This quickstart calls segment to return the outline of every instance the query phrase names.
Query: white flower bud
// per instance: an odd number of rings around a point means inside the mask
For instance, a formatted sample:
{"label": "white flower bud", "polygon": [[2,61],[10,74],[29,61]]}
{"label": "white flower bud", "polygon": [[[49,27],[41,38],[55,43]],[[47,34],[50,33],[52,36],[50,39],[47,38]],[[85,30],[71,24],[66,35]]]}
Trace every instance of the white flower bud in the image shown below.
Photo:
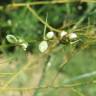
{"label": "white flower bud", "polygon": [[60,33],[60,36],[61,40],[63,37],[67,35],[67,32],[63,31]]}
{"label": "white flower bud", "polygon": [[17,38],[13,35],[9,34],[11,35],[7,35],[6,38],[9,43],[17,43]]}
{"label": "white flower bud", "polygon": [[39,49],[41,53],[42,51],[42,53],[46,51],[48,47],[48,45],[47,41],[41,41],[40,45],[39,43]]}
{"label": "white flower bud", "polygon": [[70,33],[69,35],[69,39],[72,40],[77,38],[77,34],[75,33]]}
{"label": "white flower bud", "polygon": [[55,36],[54,32],[50,31],[52,32],[48,32],[46,35],[47,39],[51,39]]}

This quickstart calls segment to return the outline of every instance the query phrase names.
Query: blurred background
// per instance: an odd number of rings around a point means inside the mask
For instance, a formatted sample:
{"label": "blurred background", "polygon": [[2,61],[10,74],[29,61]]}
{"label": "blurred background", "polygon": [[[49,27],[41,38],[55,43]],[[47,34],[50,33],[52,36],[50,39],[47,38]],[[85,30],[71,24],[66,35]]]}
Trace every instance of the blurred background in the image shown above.
{"label": "blurred background", "polygon": [[[85,0],[85,2],[82,0],[0,0],[0,96],[95,96],[96,94],[96,5],[95,1],[93,2]],[[48,40],[49,45],[47,51],[42,53],[39,49],[39,45],[44,39],[44,29],[46,34],[50,31],[54,31],[56,38],[52,40]],[[77,33],[77,42],[71,44],[69,40],[67,43],[65,39],[61,40],[59,36],[62,31],[66,31],[69,34],[73,32]],[[10,34],[15,37],[27,42],[28,45],[25,51],[23,47],[17,44],[9,42],[6,38]]]}

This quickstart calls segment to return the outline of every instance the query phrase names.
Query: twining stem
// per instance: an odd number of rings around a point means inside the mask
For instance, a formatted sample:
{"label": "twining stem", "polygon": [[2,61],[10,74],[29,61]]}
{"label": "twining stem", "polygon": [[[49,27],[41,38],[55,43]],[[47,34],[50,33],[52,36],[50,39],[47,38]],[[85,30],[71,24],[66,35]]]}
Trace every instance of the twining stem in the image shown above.
{"label": "twining stem", "polygon": [[32,9],[29,5],[27,6],[26,6],[31,13],[42,23],[45,25],[47,26],[45,27],[47,27],[51,30],[57,32],[61,32],[63,30],[60,30],[56,29],[51,26],[45,21],[36,13],[34,9]]}
{"label": "twining stem", "polygon": [[[76,2],[76,0],[55,0],[51,1],[42,1],[30,2],[28,3],[27,4],[32,5],[45,5],[52,4],[56,4],[69,3]],[[10,7],[11,6],[17,7],[21,7],[26,6],[26,5],[26,3],[16,3],[14,4],[15,3],[7,5]],[[82,0],[79,2],[90,2],[95,3],[96,1],[96,0]]]}

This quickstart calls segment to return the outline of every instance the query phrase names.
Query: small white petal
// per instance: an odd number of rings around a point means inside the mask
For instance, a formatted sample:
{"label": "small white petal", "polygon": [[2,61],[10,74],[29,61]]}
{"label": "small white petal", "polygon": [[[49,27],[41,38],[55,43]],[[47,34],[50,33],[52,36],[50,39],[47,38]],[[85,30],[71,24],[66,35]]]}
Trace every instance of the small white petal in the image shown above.
{"label": "small white petal", "polygon": [[77,38],[77,34],[75,33],[70,33],[69,35],[69,39],[72,39],[70,40],[75,39]]}
{"label": "small white petal", "polygon": [[60,38],[62,38],[67,35],[67,32],[63,31],[60,33]]}
{"label": "small white petal", "polygon": [[52,39],[55,35],[54,32],[50,31],[52,32],[48,32],[46,35],[46,36],[48,39]]}
{"label": "small white petal", "polygon": [[26,50],[28,46],[28,43],[22,39],[20,38],[18,41],[19,45],[22,46],[23,49]]}
{"label": "small white petal", "polygon": [[48,46],[48,45],[47,41],[41,41],[40,45],[39,43],[39,48],[40,52],[45,52],[47,50]]}
{"label": "small white petal", "polygon": [[10,43],[17,43],[17,38],[13,35],[10,34],[6,36],[7,41]]}
{"label": "small white petal", "polygon": [[28,46],[28,43],[26,42],[21,44],[20,44],[24,50],[26,50]]}

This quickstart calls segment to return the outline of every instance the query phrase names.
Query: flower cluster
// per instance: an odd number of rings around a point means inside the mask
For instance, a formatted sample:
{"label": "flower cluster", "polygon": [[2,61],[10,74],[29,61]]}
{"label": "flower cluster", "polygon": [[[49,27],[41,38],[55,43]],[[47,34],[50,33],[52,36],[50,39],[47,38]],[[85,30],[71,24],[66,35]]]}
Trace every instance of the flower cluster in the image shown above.
{"label": "flower cluster", "polygon": [[[48,41],[53,40],[54,40],[54,43],[56,39],[60,41],[59,42],[63,43],[64,44],[74,44],[72,43],[76,42],[77,38],[78,37],[76,33],[69,33],[65,31],[63,31],[59,33],[57,34],[59,35],[55,34],[55,32],[51,31],[46,34],[45,35],[45,39],[44,40],[40,42],[39,47],[40,52],[42,53],[46,51],[49,47],[49,43],[51,43]],[[18,38],[13,35],[10,34],[6,36],[7,41],[12,44],[15,44],[21,46],[25,51],[27,49],[28,45],[28,44],[25,40],[18,37]]]}
{"label": "flower cluster", "polygon": [[47,33],[45,37],[46,40],[41,41],[39,45],[39,48],[40,52],[45,52],[48,48],[48,40],[52,40],[55,36],[55,33],[51,31]]}
{"label": "flower cluster", "polygon": [[[57,33],[59,34],[58,37],[60,39],[57,39],[63,42],[63,44],[70,43],[68,44],[72,44],[77,40],[77,36],[78,37],[76,33],[69,33],[65,31],[61,31],[63,32]],[[42,53],[46,51],[47,50],[49,46],[49,42],[47,41],[54,39],[56,36],[54,32],[51,31],[47,33],[45,37],[46,39],[40,42],[39,47],[40,52],[42,52]]]}
{"label": "flower cluster", "polygon": [[9,43],[18,45],[22,47],[24,51],[25,50],[26,50],[28,46],[28,44],[24,39],[18,38],[13,35],[10,34],[6,36],[6,38]]}

